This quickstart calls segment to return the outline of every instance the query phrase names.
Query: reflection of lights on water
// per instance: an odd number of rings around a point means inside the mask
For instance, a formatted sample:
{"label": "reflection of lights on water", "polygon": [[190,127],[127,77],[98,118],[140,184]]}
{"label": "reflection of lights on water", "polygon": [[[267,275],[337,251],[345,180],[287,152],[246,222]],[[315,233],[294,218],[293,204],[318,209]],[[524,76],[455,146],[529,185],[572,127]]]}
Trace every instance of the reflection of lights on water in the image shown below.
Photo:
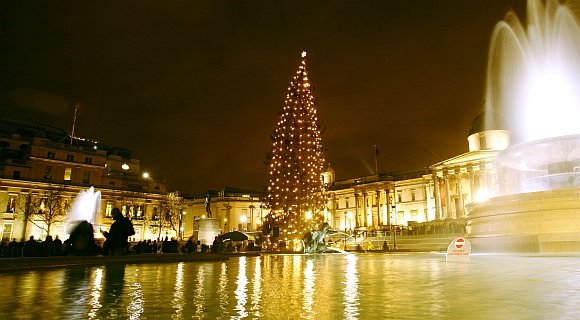
{"label": "reflection of lights on water", "polygon": [[98,310],[102,307],[101,303],[99,302],[101,295],[102,286],[103,272],[103,268],[96,268],[95,270],[94,277],[91,290],[89,294],[90,298],[89,303],[92,307],[88,314],[89,319],[94,319],[97,315]]}
{"label": "reflection of lights on water", "polygon": [[[194,285],[194,294],[193,298],[194,308],[194,316],[191,318],[201,319],[206,317],[205,312],[205,289],[204,285],[205,279],[205,268],[199,267],[195,276],[196,281]],[[223,309],[221,302],[221,296],[220,292],[223,290],[222,286],[221,281],[218,284],[218,296],[220,299],[220,306]],[[221,274],[219,279],[221,280]]]}
{"label": "reflection of lights on water", "polygon": [[130,319],[140,319],[142,314],[145,310],[145,300],[143,296],[143,288],[141,284],[139,274],[141,270],[137,268],[135,271],[135,276],[136,282],[131,283],[129,286],[129,296],[131,299],[127,307],[127,313]]}
{"label": "reflection of lights on water", "polygon": [[359,312],[358,307],[359,303],[358,282],[357,265],[356,267],[357,259],[355,255],[346,255],[347,263],[345,271],[345,277],[344,300],[343,305],[345,306],[344,311],[344,319],[357,319]]}
{"label": "reflection of lights on water", "polygon": [[177,266],[173,298],[172,302],[172,306],[175,310],[174,319],[181,319],[182,313],[184,306],[184,290],[183,286],[184,272],[183,270],[184,266],[184,262],[179,262]]}
{"label": "reflection of lights on water", "polygon": [[251,298],[252,300],[252,306],[251,310],[252,310],[255,317],[260,318],[260,311],[259,313],[260,308],[262,292],[262,288],[261,283],[262,279],[261,268],[261,257],[257,257],[255,262],[254,277],[253,282],[253,289]]}
{"label": "reflection of lights on water", "polygon": [[248,281],[246,273],[246,267],[247,261],[246,257],[243,256],[239,258],[239,267],[237,279],[236,281],[237,285],[236,290],[234,291],[236,299],[236,305],[235,309],[238,313],[238,316],[233,316],[232,319],[239,319],[247,317],[248,313],[245,308],[245,305],[247,301],[247,287]]}
{"label": "reflection of lights on water", "polygon": [[313,313],[313,307],[315,291],[315,280],[316,278],[314,270],[314,264],[312,260],[306,260],[306,266],[304,270],[304,276],[303,299],[303,308],[302,308],[304,312],[303,317],[308,318],[313,318],[314,314]]}

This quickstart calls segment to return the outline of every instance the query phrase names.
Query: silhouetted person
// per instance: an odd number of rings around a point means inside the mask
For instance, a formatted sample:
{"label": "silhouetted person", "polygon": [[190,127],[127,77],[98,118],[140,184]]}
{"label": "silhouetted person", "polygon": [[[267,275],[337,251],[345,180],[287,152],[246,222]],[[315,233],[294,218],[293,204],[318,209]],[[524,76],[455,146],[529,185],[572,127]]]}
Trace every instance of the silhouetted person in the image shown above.
{"label": "silhouetted person", "polygon": [[21,256],[20,247],[19,243],[17,242],[15,238],[9,243],[10,255],[10,257],[19,257]]}
{"label": "silhouetted person", "polygon": [[184,246],[185,252],[188,253],[195,253],[197,250],[197,245],[195,241],[193,236],[190,236],[187,242]]}
{"label": "silhouetted person", "polygon": [[34,236],[30,236],[29,240],[25,242],[23,249],[23,256],[28,257],[34,257],[39,255],[38,252],[39,247],[38,243],[34,238]]}
{"label": "silhouetted person", "polygon": [[133,226],[130,220],[123,216],[119,208],[113,208],[111,212],[114,221],[110,228],[109,232],[105,231],[103,233],[106,239],[106,243],[109,255],[112,256],[126,255],[128,248],[128,237],[134,235],[135,233]]}
{"label": "silhouetted person", "polygon": [[70,235],[69,240],[67,243],[68,246],[66,250],[68,255],[79,256],[86,256],[95,254],[95,244],[93,226],[89,222],[85,221],[81,221],[73,230]]}
{"label": "silhouetted person", "polygon": [[54,254],[54,242],[52,238],[52,236],[48,235],[41,245],[41,255],[44,256],[53,256]]}
{"label": "silhouetted person", "polygon": [[388,251],[389,249],[388,243],[386,240],[383,242],[382,249],[384,251]]}
{"label": "silhouetted person", "polygon": [[219,245],[219,243],[220,241],[218,236],[217,235],[214,239],[213,244],[212,242],[211,252],[214,253],[218,253]]}
{"label": "silhouetted person", "polygon": [[54,246],[54,255],[57,256],[61,256],[63,247],[62,249],[63,244],[61,240],[59,239],[58,235],[56,235],[54,241],[53,240]]}

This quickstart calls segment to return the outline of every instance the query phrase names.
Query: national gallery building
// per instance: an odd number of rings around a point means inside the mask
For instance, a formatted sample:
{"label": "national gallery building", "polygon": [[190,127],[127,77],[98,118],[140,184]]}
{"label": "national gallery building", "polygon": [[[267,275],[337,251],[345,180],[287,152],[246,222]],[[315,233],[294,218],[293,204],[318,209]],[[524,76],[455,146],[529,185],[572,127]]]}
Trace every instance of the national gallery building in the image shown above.
{"label": "national gallery building", "polygon": [[465,222],[466,205],[474,201],[483,200],[496,184],[492,179],[495,168],[494,158],[497,152],[507,148],[510,141],[508,132],[500,129],[483,130],[484,116],[483,112],[472,122],[468,136],[469,151],[465,153],[432,165],[422,170],[387,174],[380,174],[334,182],[332,169],[326,175],[329,183],[328,202],[326,209],[327,220],[332,222],[334,228],[345,230],[381,230],[392,226],[417,227],[422,223],[429,222],[433,225],[445,225],[445,222],[456,221]]}

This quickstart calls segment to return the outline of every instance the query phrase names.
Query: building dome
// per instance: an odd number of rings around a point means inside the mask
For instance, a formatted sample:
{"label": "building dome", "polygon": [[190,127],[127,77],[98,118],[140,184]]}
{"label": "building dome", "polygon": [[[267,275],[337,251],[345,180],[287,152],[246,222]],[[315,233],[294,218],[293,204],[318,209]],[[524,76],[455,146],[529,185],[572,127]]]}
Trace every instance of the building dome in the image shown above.
{"label": "building dome", "polygon": [[469,151],[490,150],[504,150],[510,145],[510,135],[501,116],[496,113],[490,113],[487,111],[482,111],[471,123],[468,138],[467,138],[469,146]]}
{"label": "building dome", "polygon": [[334,185],[335,181],[335,172],[333,168],[329,165],[326,170],[322,174],[323,181],[325,185],[330,186]]}
{"label": "building dome", "polygon": [[508,130],[503,119],[500,115],[494,112],[486,111],[485,110],[475,117],[470,126],[468,135],[471,135],[475,133],[480,133],[485,131],[494,130]]}

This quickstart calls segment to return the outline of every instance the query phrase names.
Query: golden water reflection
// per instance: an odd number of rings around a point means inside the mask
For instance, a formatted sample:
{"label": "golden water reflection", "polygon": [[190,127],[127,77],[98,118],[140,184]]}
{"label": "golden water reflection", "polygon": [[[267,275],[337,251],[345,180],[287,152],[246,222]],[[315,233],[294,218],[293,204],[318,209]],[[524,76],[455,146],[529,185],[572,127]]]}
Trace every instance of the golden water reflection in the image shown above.
{"label": "golden water reflection", "polygon": [[334,254],[330,255],[264,255],[260,257],[231,258],[228,262],[153,264],[57,269],[0,275],[0,313],[3,319],[265,319],[353,319],[386,318],[453,319],[466,318],[487,319],[503,318],[554,319],[573,318],[580,313],[580,306],[573,302],[580,300],[580,289],[576,288],[580,277],[580,260],[575,257],[494,257],[474,256],[469,264],[448,264],[442,255],[424,254],[395,255],[389,254],[363,254],[345,255]]}

